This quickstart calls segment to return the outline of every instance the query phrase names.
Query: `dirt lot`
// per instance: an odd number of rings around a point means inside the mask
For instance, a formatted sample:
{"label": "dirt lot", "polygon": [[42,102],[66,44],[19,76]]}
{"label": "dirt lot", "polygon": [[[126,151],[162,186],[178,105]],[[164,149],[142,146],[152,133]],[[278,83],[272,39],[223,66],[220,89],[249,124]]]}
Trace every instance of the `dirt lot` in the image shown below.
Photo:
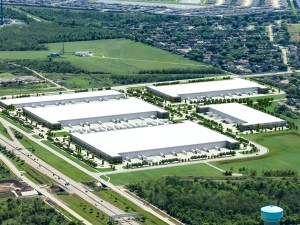
{"label": "dirt lot", "polygon": [[26,183],[20,180],[16,179],[14,180],[0,180],[0,197],[3,196],[7,196],[8,194],[10,197],[12,193],[15,196],[21,196],[21,192],[32,191],[33,189]]}

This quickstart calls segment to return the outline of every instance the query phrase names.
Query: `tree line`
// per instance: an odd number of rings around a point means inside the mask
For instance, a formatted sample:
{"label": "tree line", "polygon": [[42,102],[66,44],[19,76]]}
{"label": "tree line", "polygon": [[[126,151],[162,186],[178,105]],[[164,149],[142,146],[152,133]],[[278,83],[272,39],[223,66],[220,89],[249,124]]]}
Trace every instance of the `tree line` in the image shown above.
{"label": "tree line", "polygon": [[281,225],[294,225],[300,223],[300,186],[299,179],[295,178],[276,179],[264,178],[247,179],[243,178],[237,179],[226,179],[216,180],[197,177],[174,177],[166,177],[156,180],[144,181],[134,184],[128,185],[129,190],[133,192],[150,203],[155,205],[177,219],[188,225],[207,225],[211,224],[234,225],[262,225],[263,221],[259,214],[262,206],[273,204],[278,205],[283,208],[285,213]]}
{"label": "tree line", "polygon": [[61,214],[57,212],[54,208],[52,208],[39,198],[10,198],[5,201],[1,201],[0,208],[0,224],[25,224],[54,225],[82,225],[82,222],[73,222],[69,220]]}

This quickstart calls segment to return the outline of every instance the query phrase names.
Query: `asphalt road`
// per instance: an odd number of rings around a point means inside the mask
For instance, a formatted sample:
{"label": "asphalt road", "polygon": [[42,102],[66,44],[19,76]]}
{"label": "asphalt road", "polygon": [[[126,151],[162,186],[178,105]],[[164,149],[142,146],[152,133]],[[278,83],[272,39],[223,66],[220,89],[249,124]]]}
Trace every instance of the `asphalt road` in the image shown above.
{"label": "asphalt road", "polygon": [[[49,192],[38,185],[34,183],[25,176],[15,167],[13,163],[9,160],[1,153],[0,154],[0,160],[4,162],[10,169],[14,174],[25,182],[33,188],[44,196],[49,199],[57,205],[72,215],[76,218],[81,221],[87,225],[93,225],[90,223],[78,214],[72,210],[66,205],[50,193]],[[2,140],[1,143],[3,143]]]}
{"label": "asphalt road", "polygon": [[[85,186],[79,182],[75,181],[71,179],[54,168],[45,162],[33,155],[30,151],[26,149],[15,139],[12,142],[4,137],[1,137],[1,144],[7,147],[7,149],[14,151],[16,155],[22,159],[28,164],[38,169],[42,173],[54,180],[61,185],[66,187],[66,188],[69,193],[73,193],[77,195],[85,200],[89,203],[97,208],[104,213],[110,216],[126,213],[108,202],[107,202],[91,192],[90,189]],[[10,132],[12,137],[14,137],[14,133],[13,135],[8,127],[9,125],[18,131],[20,131],[20,129],[9,123],[1,118],[0,120],[3,125],[7,128],[8,132]],[[135,221],[123,221],[122,224],[127,224],[138,225],[139,223]],[[66,182],[70,183],[70,185],[65,186]],[[21,134],[24,134],[23,130]]]}

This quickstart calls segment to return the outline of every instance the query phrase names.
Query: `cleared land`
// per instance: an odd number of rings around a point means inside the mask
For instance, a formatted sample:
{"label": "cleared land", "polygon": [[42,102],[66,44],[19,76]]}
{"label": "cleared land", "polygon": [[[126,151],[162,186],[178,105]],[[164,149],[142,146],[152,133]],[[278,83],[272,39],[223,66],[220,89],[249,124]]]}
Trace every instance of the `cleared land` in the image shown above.
{"label": "cleared land", "polygon": [[[100,72],[124,74],[135,72],[142,70],[155,70],[181,68],[199,68],[208,66],[202,64],[168,52],[136,42],[130,40],[120,39],[113,39],[109,40],[86,41],[78,42],[65,42],[65,49],[66,53],[62,57],[54,59],[57,61],[68,61],[76,66],[92,72]],[[50,50],[40,51],[4,51],[0,52],[0,59],[35,59],[42,60],[46,59],[49,54],[53,52],[59,52],[61,48],[61,43],[53,43],[51,44],[47,44]],[[75,51],[90,51],[94,52],[94,57],[82,57],[74,56]]]}
{"label": "cleared land", "polygon": [[293,41],[299,41],[300,39],[300,24],[288,24],[288,31],[290,34],[290,40]]}
{"label": "cleared land", "polygon": [[[166,176],[222,176],[221,172],[205,164],[192,164],[194,165],[181,166],[161,168],[161,169],[144,170],[133,172],[124,173],[109,175],[107,175],[111,178],[110,181],[111,183],[120,185],[122,184],[135,183],[139,181],[144,181],[152,179],[158,179],[159,177]],[[106,179],[104,176],[102,177]]]}

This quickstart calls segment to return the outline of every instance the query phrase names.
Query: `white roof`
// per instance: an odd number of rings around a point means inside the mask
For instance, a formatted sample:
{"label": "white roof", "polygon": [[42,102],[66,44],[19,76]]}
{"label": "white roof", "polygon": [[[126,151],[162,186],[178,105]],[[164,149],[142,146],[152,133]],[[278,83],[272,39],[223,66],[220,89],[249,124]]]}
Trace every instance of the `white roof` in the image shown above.
{"label": "white roof", "polygon": [[31,196],[38,195],[38,192],[34,189],[30,191],[21,192],[21,195],[24,196]]}
{"label": "white roof", "polygon": [[34,108],[30,107],[23,107],[28,111],[41,118],[53,124],[62,121],[91,118],[99,118],[109,116],[125,115],[138,113],[151,112],[167,112],[165,110],[153,105],[136,98],[131,97],[131,98],[122,99],[118,100],[113,100],[98,102],[83,103],[60,105],[58,106],[54,105],[43,107],[38,107]]}
{"label": "white roof", "polygon": [[79,134],[81,133],[72,133],[72,135],[80,139],[84,142],[106,153],[111,156],[119,156],[120,153],[124,153],[163,148],[185,146],[190,145],[223,141],[238,142],[233,139],[209,129],[190,121],[187,121],[182,123],[148,127],[121,130],[102,132]]}
{"label": "white roof", "polygon": [[217,104],[209,105],[208,107],[216,110],[245,122],[244,125],[250,125],[263,124],[268,123],[283,122],[284,120],[278,118],[249,107],[242,104],[236,103],[227,103],[223,104]]}
{"label": "white roof", "polygon": [[121,93],[117,91],[113,90],[104,90],[100,91],[83,92],[73,93],[61,94],[51,95],[37,96],[33,97],[17,98],[2,100],[0,101],[7,105],[27,104],[40,103],[50,101],[59,101],[77,99],[83,98],[98,97],[103,97],[113,95],[120,95]]}
{"label": "white roof", "polygon": [[217,91],[224,91],[237,89],[250,88],[258,87],[262,88],[266,88],[266,87],[256,83],[239,78],[235,78],[233,79],[228,80],[212,81],[195,83],[181,84],[174,85],[158,86],[150,86],[148,87],[152,89],[173,97],[177,97],[181,95],[188,94],[197,93],[201,94],[202,93]]}

